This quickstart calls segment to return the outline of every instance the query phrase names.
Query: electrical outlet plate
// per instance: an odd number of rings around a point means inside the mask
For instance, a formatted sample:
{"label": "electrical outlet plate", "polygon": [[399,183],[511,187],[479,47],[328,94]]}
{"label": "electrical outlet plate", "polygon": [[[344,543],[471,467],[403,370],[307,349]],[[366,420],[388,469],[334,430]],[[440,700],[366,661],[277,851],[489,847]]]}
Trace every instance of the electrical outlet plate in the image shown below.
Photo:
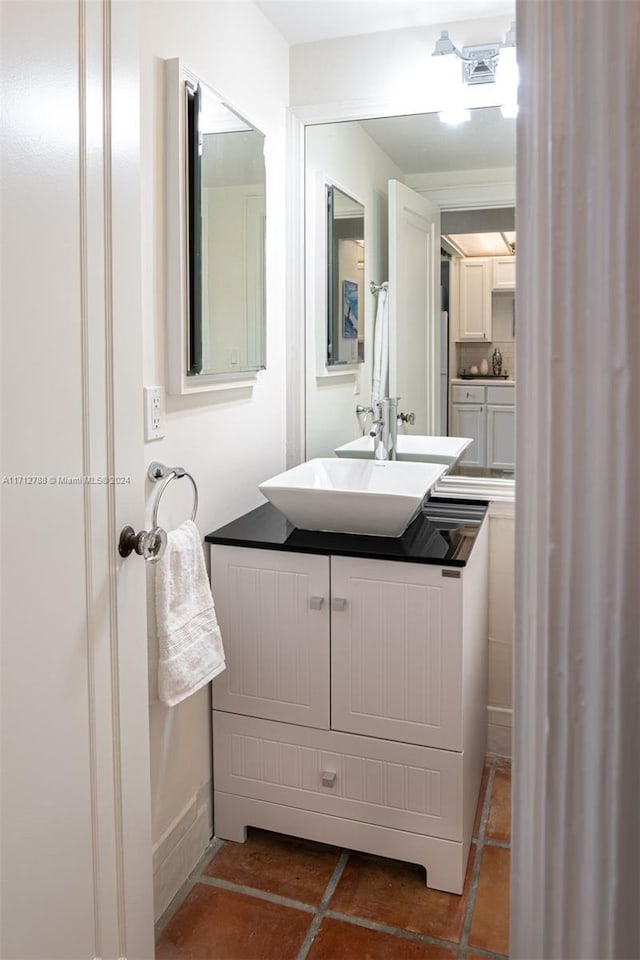
{"label": "electrical outlet plate", "polygon": [[145,441],[150,441],[162,438],[165,434],[164,429],[164,389],[160,386],[144,386],[144,417]]}

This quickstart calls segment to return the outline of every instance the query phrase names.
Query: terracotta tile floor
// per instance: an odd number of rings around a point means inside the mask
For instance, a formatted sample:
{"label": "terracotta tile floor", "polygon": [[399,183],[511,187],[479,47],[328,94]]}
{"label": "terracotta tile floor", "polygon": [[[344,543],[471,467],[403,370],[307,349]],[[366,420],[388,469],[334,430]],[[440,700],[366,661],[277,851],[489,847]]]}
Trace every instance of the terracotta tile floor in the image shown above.
{"label": "terracotta tile floor", "polygon": [[503,759],[488,757],[483,779],[464,892],[457,896],[426,888],[424,869],[417,866],[252,829],[245,845],[215,840],[210,851],[158,923],[157,960],[483,960],[507,957],[509,933],[510,767]]}

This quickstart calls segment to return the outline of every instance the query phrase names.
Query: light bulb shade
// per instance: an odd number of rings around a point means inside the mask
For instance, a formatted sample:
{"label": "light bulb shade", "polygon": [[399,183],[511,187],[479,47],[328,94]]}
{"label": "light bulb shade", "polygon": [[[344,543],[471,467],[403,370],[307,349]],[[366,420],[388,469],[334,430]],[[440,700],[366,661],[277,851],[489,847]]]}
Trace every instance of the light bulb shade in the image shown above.
{"label": "light bulb shade", "polygon": [[468,121],[472,118],[469,110],[460,106],[451,106],[438,113],[438,116],[441,122],[445,124],[455,126]]}
{"label": "light bulb shade", "polygon": [[440,37],[436,42],[432,55],[433,56],[442,56],[452,54],[456,52],[456,48],[450,38],[447,30],[442,30]]}

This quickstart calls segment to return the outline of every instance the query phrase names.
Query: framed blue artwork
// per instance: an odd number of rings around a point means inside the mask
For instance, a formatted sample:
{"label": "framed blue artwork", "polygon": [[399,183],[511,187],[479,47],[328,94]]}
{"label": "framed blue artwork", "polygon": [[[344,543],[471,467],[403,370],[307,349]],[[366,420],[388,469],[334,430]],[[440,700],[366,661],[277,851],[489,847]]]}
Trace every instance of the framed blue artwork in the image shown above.
{"label": "framed blue artwork", "polygon": [[357,339],[358,333],[358,283],[350,280],[344,280],[342,292],[343,308],[343,313],[342,334],[344,339]]}

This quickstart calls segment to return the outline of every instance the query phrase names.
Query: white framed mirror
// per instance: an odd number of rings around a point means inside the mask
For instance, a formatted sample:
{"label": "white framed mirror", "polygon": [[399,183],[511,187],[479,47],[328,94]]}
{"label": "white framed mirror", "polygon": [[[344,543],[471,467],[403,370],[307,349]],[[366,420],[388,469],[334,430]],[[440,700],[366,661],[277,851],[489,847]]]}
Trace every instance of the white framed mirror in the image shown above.
{"label": "white framed mirror", "polygon": [[165,62],[166,102],[165,146],[167,231],[165,274],[166,283],[168,391],[180,394],[234,388],[252,383],[266,362],[265,246],[266,210],[265,135],[177,59]]}

